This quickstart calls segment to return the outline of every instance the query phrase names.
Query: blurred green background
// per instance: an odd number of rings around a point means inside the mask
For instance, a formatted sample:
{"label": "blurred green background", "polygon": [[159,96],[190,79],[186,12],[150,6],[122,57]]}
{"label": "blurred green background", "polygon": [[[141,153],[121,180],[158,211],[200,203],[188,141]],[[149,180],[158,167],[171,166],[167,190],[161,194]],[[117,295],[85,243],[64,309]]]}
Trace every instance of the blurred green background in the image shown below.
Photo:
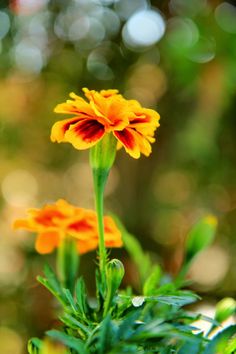
{"label": "blurred green background", "polygon": [[[93,207],[92,181],[87,151],[78,152],[69,144],[52,144],[49,139],[52,123],[61,118],[53,113],[54,106],[67,98],[69,92],[73,91],[80,95],[82,86],[94,89],[118,88],[126,98],[136,98],[146,107],[157,109],[161,116],[161,126],[157,131],[157,141],[149,158],[132,159],[123,151],[118,152],[115,166],[112,170],[106,192],[106,209],[117,214],[130,232],[136,235],[146,250],[152,253],[153,259],[161,263],[166,271],[175,274],[181,263],[185,236],[191,225],[203,215],[213,213],[220,219],[216,243],[195,261],[189,275],[194,281],[193,288],[213,302],[224,296],[234,296],[236,289],[236,241],[235,237],[236,227],[236,119],[236,1],[211,0],[161,0],[157,1],[137,0],[19,0],[0,2],[0,148],[0,310],[1,314],[0,339],[4,354],[25,354],[25,343],[29,336],[42,336],[44,330],[56,325],[53,321],[54,308],[47,293],[34,279],[41,272],[45,261],[53,262],[53,256],[38,256],[34,250],[34,237],[24,232],[15,234],[10,227],[15,218],[24,216],[27,207],[38,207],[62,197],[82,207]],[[89,289],[93,291],[94,264],[95,252],[82,257],[81,270],[85,272]],[[111,255],[121,257],[126,267],[126,282],[136,283],[137,274],[126,253],[115,250]]]}

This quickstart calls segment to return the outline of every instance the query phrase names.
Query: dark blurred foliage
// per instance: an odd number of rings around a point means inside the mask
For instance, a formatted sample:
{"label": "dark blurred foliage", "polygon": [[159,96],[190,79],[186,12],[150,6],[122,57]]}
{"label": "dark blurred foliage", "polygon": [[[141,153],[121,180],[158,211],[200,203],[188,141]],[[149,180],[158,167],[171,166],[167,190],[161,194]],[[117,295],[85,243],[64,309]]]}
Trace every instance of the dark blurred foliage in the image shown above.
{"label": "dark blurred foliage", "polygon": [[[13,219],[25,215],[25,208],[39,206],[62,197],[83,207],[93,207],[92,183],[87,151],[79,152],[68,144],[52,144],[49,139],[51,125],[63,116],[53,114],[53,107],[67,98],[70,91],[81,94],[81,87],[96,89],[117,88],[128,98],[137,98],[144,106],[157,109],[161,116],[161,126],[156,133],[157,139],[150,157],[133,160],[123,151],[118,152],[115,166],[111,174],[106,194],[106,208],[120,216],[129,231],[137,235],[144,248],[152,253],[154,259],[160,260],[168,271],[175,274],[181,263],[185,235],[190,226],[204,214],[213,213],[220,218],[216,244],[198,258],[191,269],[190,276],[195,282],[195,289],[212,297],[232,296],[236,289],[235,252],[236,212],[235,208],[236,192],[236,140],[235,136],[236,86],[236,11],[235,1],[179,0],[164,1],[128,0],[53,0],[14,0],[0,2],[0,180],[1,184],[0,259],[0,274],[2,326],[0,330],[1,343],[6,337],[17,343],[10,353],[22,353],[21,337],[39,335],[51,325],[51,303],[45,314],[45,305],[48,301],[47,294],[35,281],[36,274],[40,273],[45,260],[53,262],[53,258],[41,257],[35,253],[32,236],[24,233],[15,235],[10,226]],[[94,277],[94,253],[82,257],[81,267],[87,274],[88,281]],[[124,251],[115,251],[111,254],[121,256],[126,264],[127,280],[135,282],[135,270]]]}

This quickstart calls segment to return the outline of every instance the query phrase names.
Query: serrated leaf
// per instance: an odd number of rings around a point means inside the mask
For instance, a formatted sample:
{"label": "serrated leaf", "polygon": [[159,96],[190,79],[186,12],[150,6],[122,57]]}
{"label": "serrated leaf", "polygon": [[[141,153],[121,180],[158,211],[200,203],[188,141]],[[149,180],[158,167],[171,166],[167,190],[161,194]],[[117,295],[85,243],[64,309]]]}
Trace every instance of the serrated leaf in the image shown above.
{"label": "serrated leaf", "polygon": [[44,273],[49,284],[56,292],[60,293],[62,292],[62,288],[60,283],[56,275],[53,271],[51,267],[49,265],[45,265],[44,268]]}
{"label": "serrated leaf", "polygon": [[80,322],[72,316],[68,314],[64,314],[66,315],[60,317],[61,321],[67,325],[67,326],[78,330],[78,329],[82,330],[85,334],[90,335],[91,331],[90,331],[89,327]]}
{"label": "serrated leaf", "polygon": [[63,295],[64,293],[66,300],[67,298],[68,303],[70,306],[70,307],[74,313],[77,313],[78,309],[76,305],[73,297],[69,289],[63,289]]}
{"label": "serrated leaf", "polygon": [[85,317],[86,317],[88,311],[87,296],[84,280],[81,278],[80,277],[76,283],[75,290],[76,301],[79,308],[81,314]]}
{"label": "serrated leaf", "polygon": [[38,281],[43,285],[57,298],[59,302],[61,302],[63,306],[66,306],[67,304],[67,300],[64,295],[63,290],[60,283],[52,269],[47,265],[45,265],[44,269],[44,273],[46,277],[46,278],[39,276],[37,278]]}
{"label": "serrated leaf", "polygon": [[81,354],[89,354],[89,353],[85,347],[85,343],[81,340],[77,338],[71,336],[65,333],[61,332],[57,330],[51,330],[46,332],[47,335],[57,341],[72,349],[78,353]]}

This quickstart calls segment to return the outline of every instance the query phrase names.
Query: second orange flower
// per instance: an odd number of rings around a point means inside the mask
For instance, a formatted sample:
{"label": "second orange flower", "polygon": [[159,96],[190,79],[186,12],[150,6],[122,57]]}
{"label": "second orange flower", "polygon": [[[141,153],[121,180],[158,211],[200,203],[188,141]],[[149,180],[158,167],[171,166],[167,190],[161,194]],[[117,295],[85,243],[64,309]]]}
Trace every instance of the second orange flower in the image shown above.
{"label": "second orange flower", "polygon": [[[68,203],[64,200],[60,199],[54,204],[45,205],[42,209],[28,209],[28,218],[15,220],[14,229],[25,229],[38,234],[36,241],[36,250],[42,254],[51,253],[54,249],[58,247],[65,237],[70,237],[74,239],[77,245],[78,253],[82,254],[98,248],[98,242],[97,219],[95,211],[76,207]],[[122,243],[121,234],[114,221],[110,216],[104,216],[105,241],[106,247],[121,247]]]}

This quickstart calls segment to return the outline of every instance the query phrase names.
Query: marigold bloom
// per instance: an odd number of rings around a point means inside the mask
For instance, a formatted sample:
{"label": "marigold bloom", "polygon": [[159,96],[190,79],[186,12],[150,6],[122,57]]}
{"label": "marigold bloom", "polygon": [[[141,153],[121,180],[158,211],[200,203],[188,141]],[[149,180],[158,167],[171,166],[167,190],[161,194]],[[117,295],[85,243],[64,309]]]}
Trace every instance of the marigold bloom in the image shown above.
{"label": "marigold bloom", "polygon": [[74,93],[70,93],[71,98],[64,103],[58,104],[55,108],[55,113],[72,114],[72,118],[59,121],[53,125],[51,133],[51,140],[54,142],[69,142],[77,149],[81,150],[89,148],[95,145],[107,133],[112,133],[118,141],[117,148],[124,147],[127,153],[134,158],[139,158],[141,153],[148,157],[151,152],[151,143],[155,142],[154,133],[159,124],[159,114],[151,109],[144,108],[135,100],[127,100],[116,90],[103,90],[99,92],[85,88],[83,90],[88,101],[85,100]]}
{"label": "marigold bloom", "polygon": [[[54,204],[45,205],[42,209],[28,209],[28,219],[19,219],[15,221],[13,227],[16,229],[25,229],[29,231],[35,232],[38,234],[35,247],[38,252],[42,254],[50,253],[59,246],[62,240],[66,237],[71,237],[76,241],[78,252],[82,254],[98,248],[97,216],[94,211],[76,207],[68,203],[64,200],[60,199]],[[112,218],[106,215],[104,218],[105,240],[106,247],[121,247],[122,243],[121,234]]]}

